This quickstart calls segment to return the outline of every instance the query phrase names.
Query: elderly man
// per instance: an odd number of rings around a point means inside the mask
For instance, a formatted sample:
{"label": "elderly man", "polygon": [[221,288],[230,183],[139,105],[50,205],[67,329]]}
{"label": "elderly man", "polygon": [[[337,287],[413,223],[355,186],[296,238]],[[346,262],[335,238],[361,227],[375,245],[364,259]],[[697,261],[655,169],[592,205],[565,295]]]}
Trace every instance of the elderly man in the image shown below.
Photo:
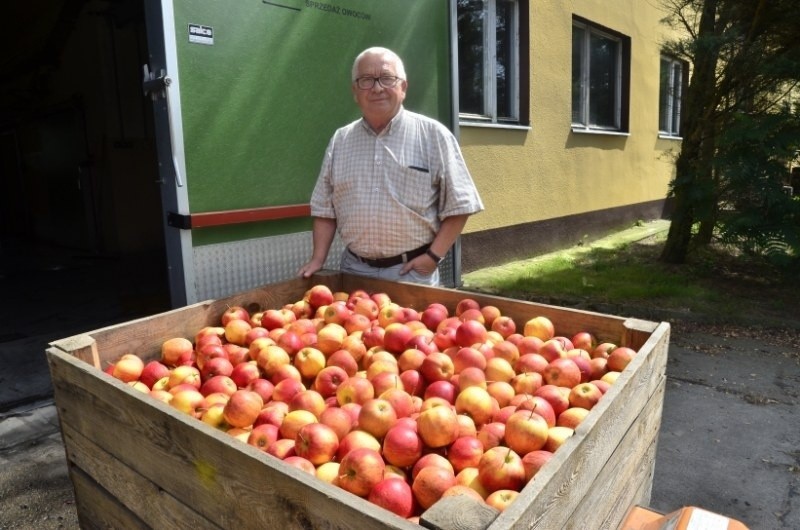
{"label": "elderly man", "polygon": [[400,280],[432,285],[439,285],[438,265],[462,231],[469,216],[482,210],[483,205],[465,164],[455,137],[444,125],[430,118],[406,110],[403,105],[408,85],[403,62],[391,49],[368,48],[356,57],[352,70],[352,93],[362,113],[362,118],[337,130],[328,144],[320,174],[311,198],[311,212],[313,219],[313,251],[311,259],[299,269],[298,276],[309,277],[323,266],[337,230],[346,246],[339,268],[344,272],[391,280]]}

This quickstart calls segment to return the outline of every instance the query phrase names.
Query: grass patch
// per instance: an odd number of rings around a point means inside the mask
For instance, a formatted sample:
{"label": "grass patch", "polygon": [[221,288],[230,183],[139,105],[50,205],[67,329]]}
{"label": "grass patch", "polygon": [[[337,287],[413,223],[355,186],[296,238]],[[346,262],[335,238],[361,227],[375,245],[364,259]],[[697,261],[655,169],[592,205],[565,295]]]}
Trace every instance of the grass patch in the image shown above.
{"label": "grass patch", "polygon": [[738,255],[730,249],[714,246],[694,251],[685,265],[671,265],[660,262],[658,258],[665,240],[668,224],[661,222],[654,231],[650,226],[650,232],[637,227],[584,246],[578,246],[534,258],[471,272],[463,276],[463,289],[558,305],[593,307],[602,304],[628,308],[648,308],[648,313],[664,311],[703,316],[714,319],[747,320],[752,318],[780,320],[795,313],[789,293],[797,292],[797,280],[771,269],[764,261]]}

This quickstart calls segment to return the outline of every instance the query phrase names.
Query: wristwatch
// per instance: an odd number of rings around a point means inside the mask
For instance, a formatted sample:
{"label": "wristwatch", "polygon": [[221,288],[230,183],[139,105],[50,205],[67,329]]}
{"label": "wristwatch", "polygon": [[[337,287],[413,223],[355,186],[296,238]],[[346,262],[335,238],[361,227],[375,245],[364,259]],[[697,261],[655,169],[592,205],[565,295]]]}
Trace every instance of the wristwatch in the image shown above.
{"label": "wristwatch", "polygon": [[432,259],[433,259],[436,264],[441,264],[441,262],[446,258],[442,257],[441,257],[436,254],[429,248],[430,249],[427,249],[425,253]]}

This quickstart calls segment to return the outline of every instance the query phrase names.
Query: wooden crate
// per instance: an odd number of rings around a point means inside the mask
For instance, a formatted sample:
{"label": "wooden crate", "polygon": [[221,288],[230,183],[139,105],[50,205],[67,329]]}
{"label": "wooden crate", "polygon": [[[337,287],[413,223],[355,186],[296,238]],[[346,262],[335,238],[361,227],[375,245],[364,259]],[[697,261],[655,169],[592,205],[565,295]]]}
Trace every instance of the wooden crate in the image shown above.
{"label": "wooden crate", "polygon": [[562,336],[589,329],[601,340],[635,348],[637,356],[583,423],[505,512],[487,519],[478,504],[456,509],[438,503],[423,516],[422,524],[431,528],[480,528],[491,530],[514,528],[616,528],[632,505],[649,503],[657,436],[661,416],[670,325],[550,306],[454,290],[378,281],[336,273],[321,273],[308,280],[291,280],[55,341],[47,350],[56,403],[82,528],[250,528],[411,529],[419,527],[336,487],[326,484],[105,375],[101,370],[124,353],[135,353],[147,361],[159,357],[161,342],[175,336],[193,337],[202,326],[215,325],[228,305],[265,309],[300,299],[313,283],[325,283],[335,291],[386,292],[397,303],[422,309],[435,300],[453,309],[459,299],[469,296],[484,304],[494,304],[520,324],[538,314],[550,318]]}

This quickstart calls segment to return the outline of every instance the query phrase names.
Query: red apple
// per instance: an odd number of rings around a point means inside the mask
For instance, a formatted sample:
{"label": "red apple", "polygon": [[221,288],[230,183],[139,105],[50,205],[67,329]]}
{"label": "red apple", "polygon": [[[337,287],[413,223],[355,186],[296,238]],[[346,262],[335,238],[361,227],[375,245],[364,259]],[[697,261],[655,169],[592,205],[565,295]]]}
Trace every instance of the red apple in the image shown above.
{"label": "red apple", "polygon": [[316,466],[323,464],[332,460],[336,454],[339,444],[339,440],[334,430],[325,424],[319,423],[310,423],[300,428],[295,437],[295,451],[298,456],[305,458]]}
{"label": "red apple", "polygon": [[574,430],[585,418],[588,414],[590,410],[580,407],[570,407],[559,415],[556,424],[558,426],[570,428]]}
{"label": "red apple", "polygon": [[337,484],[342,489],[362,497],[367,497],[374,486],[378,484],[383,478],[385,463],[378,451],[367,448],[357,448],[349,452],[341,459]]}
{"label": "red apple", "polygon": [[523,395],[520,401],[512,400],[512,404],[516,405],[519,410],[527,410],[532,411],[543,417],[546,421],[549,427],[555,426],[557,416],[551,403],[541,396],[535,395]]}
{"label": "red apple", "polygon": [[173,388],[181,384],[187,384],[192,386],[199,390],[201,386],[202,382],[201,376],[199,370],[193,366],[187,365],[181,365],[172,369],[169,376],[169,388]]}
{"label": "red apple", "polygon": [[488,495],[485,500],[486,504],[499,511],[502,512],[518,497],[519,493],[518,491],[506,489],[502,489],[493,492]]}
{"label": "red apple", "polygon": [[321,284],[316,284],[308,290],[304,298],[314,309],[331,304],[334,300],[333,292],[328,286]]}
{"label": "red apple", "polygon": [[574,430],[570,428],[561,426],[556,426],[549,429],[548,439],[544,449],[548,451],[554,452],[559,448],[574,434]]}
{"label": "red apple", "polygon": [[227,357],[216,357],[206,361],[200,370],[202,380],[205,381],[215,376],[229,376],[232,374],[234,366],[232,364]]}
{"label": "red apple", "polygon": [[485,449],[498,446],[504,444],[505,432],[506,424],[499,422],[491,422],[482,426],[478,432],[477,437],[482,443]]}
{"label": "red apple", "polygon": [[492,417],[496,408],[495,402],[490,394],[483,388],[476,386],[470,386],[459,393],[455,401],[455,409],[458,414],[464,414],[472,418],[476,426],[476,428],[492,421]]}
{"label": "red apple", "polygon": [[631,361],[636,354],[636,351],[627,347],[617,347],[610,352],[607,361],[607,367],[609,371],[622,372]]}
{"label": "red apple", "polygon": [[133,354],[123,354],[120,358],[114,365],[111,375],[115,378],[124,382],[131,382],[139,380],[144,368],[144,363],[141,358]]}
{"label": "red apple", "polygon": [[458,349],[453,357],[454,372],[457,374],[467,367],[475,367],[483,370],[485,369],[487,360],[483,353],[472,347],[465,347]]}
{"label": "red apple", "polygon": [[350,402],[354,402],[362,405],[368,400],[374,398],[374,388],[371,382],[365,378],[357,376],[352,376],[340,384],[336,391],[337,400],[340,406]]}
{"label": "red apple", "polygon": [[246,345],[246,338],[247,334],[252,328],[248,318],[248,320],[232,319],[224,326],[225,330],[225,337],[228,342],[231,343],[242,346]]}
{"label": "red apple", "polygon": [[263,406],[263,401],[260,395],[252,391],[242,389],[233,393],[225,406],[224,413],[224,417],[226,422],[233,427],[243,428],[253,425],[259,414]]}
{"label": "red apple", "polygon": [[279,428],[282,423],[285,416],[289,411],[287,402],[270,401],[264,406],[254,422],[254,426],[255,426],[265,423],[269,423]]}
{"label": "red apple", "polygon": [[369,502],[388,510],[403,518],[411,517],[414,509],[414,498],[410,485],[404,480],[397,477],[392,477],[383,479],[373,486],[367,497]]}
{"label": "red apple", "polygon": [[233,320],[241,320],[246,321],[249,325],[250,316],[249,312],[244,308],[240,306],[230,306],[225,310],[221,316],[221,323],[224,328],[227,324]]}
{"label": "red apple", "polygon": [[499,315],[489,324],[491,331],[498,332],[505,340],[507,338],[516,332],[516,325],[513,319],[509,316]]}
{"label": "red apple", "polygon": [[531,411],[523,410],[518,410],[507,419],[505,431],[505,441],[508,446],[519,454],[523,455],[529,452],[543,448],[547,442],[549,427],[546,420],[541,416]]}
{"label": "red apple", "polygon": [[402,381],[400,388],[389,388],[380,393],[378,397],[387,401],[390,403],[396,414],[398,419],[401,418],[410,416],[414,410],[414,404],[411,395],[402,388]]}
{"label": "red apple", "polygon": [[445,491],[455,484],[455,476],[453,472],[436,466],[428,466],[421,469],[413,480],[412,489],[415,498],[418,503],[423,509],[427,509],[440,499]]}
{"label": "red apple", "polygon": [[462,347],[467,347],[486,342],[487,336],[487,331],[485,326],[480,321],[474,320],[468,320],[463,322],[456,328],[455,339],[455,343]]}
{"label": "red apple", "polygon": [[441,380],[428,384],[423,394],[423,399],[427,399],[433,397],[438,397],[444,399],[450,404],[454,404],[456,396],[458,392],[457,387],[449,381]]}
{"label": "red apple", "polygon": [[160,379],[169,375],[169,368],[164,364],[156,360],[148,362],[143,368],[139,380],[152,389],[153,384]]}
{"label": "red apple", "polygon": [[236,384],[231,377],[221,375],[217,375],[206,380],[200,387],[200,392],[205,396],[215,393],[223,393],[229,396],[236,392],[238,388]]}
{"label": "red apple", "polygon": [[448,449],[447,456],[456,473],[468,467],[477,467],[484,452],[484,448],[482,442],[475,436],[461,436],[454,441]]}
{"label": "red apple", "polygon": [[382,446],[380,441],[372,435],[360,429],[354,429],[345,435],[345,437],[340,439],[340,443],[336,458],[340,461],[350,452],[359,448],[365,448],[373,450],[380,453]]}
{"label": "red apple", "polygon": [[303,383],[297,379],[293,378],[284,378],[276,383],[273,389],[272,397],[273,401],[281,401],[289,404],[295,395],[307,390]]}
{"label": "red apple", "polygon": [[267,447],[267,453],[281,460],[288,458],[295,455],[295,440],[287,438],[279,438]]}
{"label": "red apple", "polygon": [[489,493],[503,489],[519,491],[525,483],[525,470],[520,456],[509,447],[497,446],[485,451],[478,464],[479,480]]}
{"label": "red apple", "polygon": [[362,404],[358,419],[358,427],[374,436],[378,439],[382,439],[397,420],[397,415],[390,403],[386,400],[378,398],[374,398],[368,400]]}
{"label": "red apple", "polygon": [[446,446],[450,444],[457,438],[459,431],[456,411],[448,404],[438,404],[427,409],[420,413],[417,419],[418,431],[424,442],[430,447],[434,448]]}
{"label": "red apple", "polygon": [[449,316],[449,311],[445,305],[438,303],[431,303],[426,309],[422,311],[420,318],[427,328],[434,332],[440,323]]}
{"label": "red apple", "polygon": [[454,375],[454,365],[452,359],[446,354],[442,352],[434,352],[426,356],[419,370],[429,384],[433,382],[442,380],[447,381]]}
{"label": "red apple", "polygon": [[573,387],[570,392],[569,397],[570,407],[579,407],[590,410],[598,403],[603,394],[594,384],[588,382],[584,383],[581,383]]}
{"label": "red apple", "polygon": [[247,443],[265,452],[270,445],[278,439],[279,434],[278,427],[272,424],[266,423],[252,427]]}
{"label": "red apple", "polygon": [[542,467],[544,465],[552,458],[553,454],[552,452],[544,450],[536,450],[525,454],[522,458],[523,465],[526,473],[526,481],[530,481]]}
{"label": "red apple", "polygon": [[403,425],[396,425],[388,430],[383,440],[382,449],[383,456],[388,463],[403,468],[412,466],[418,461],[422,454],[424,446],[424,442],[414,429]]}
{"label": "red apple", "polygon": [[544,371],[542,375],[545,383],[549,385],[553,385],[571,388],[577,385],[581,382],[582,375],[580,370],[573,360],[568,358],[558,358],[551,361],[548,366]]}
{"label": "red apple", "polygon": [[297,392],[288,401],[290,411],[295,410],[306,410],[313,413],[318,418],[327,407],[325,400],[320,393],[314,390],[305,389]]}
{"label": "red apple", "polygon": [[546,341],[554,337],[554,326],[552,322],[549,318],[542,316],[537,316],[527,321],[524,326],[523,336],[533,336],[545,341]]}
{"label": "red apple", "polygon": [[569,393],[571,389],[548,384],[543,386],[535,392],[535,395],[544,398],[552,407],[556,417],[569,407]]}
{"label": "red apple", "polygon": [[426,453],[412,466],[411,475],[412,482],[415,479],[421,470],[427,467],[438,467],[447,471],[452,474],[454,474],[454,468],[447,458],[438,453],[430,452],[431,453]]}
{"label": "red apple", "polygon": [[470,309],[475,309],[480,310],[480,304],[475,300],[471,298],[463,298],[457,302],[455,310],[455,315],[459,316],[467,310]]}

